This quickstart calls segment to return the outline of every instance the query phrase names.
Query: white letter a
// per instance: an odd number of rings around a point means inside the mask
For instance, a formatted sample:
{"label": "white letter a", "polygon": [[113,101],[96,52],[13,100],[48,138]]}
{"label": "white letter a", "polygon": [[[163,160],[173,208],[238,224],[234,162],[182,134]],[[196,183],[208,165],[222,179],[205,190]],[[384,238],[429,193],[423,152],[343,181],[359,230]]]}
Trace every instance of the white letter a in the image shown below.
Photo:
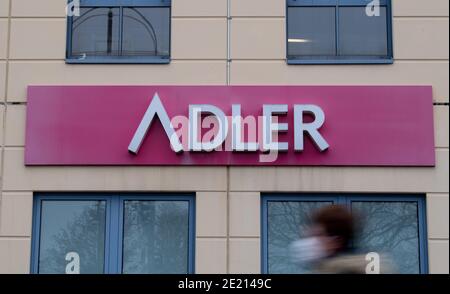
{"label": "white letter a", "polygon": [[177,153],[182,152],[183,148],[176,133],[165,109],[157,93],[156,92],[139,126],[136,131],[132,140],[128,148],[129,152],[136,154],[138,153],[140,148],[147,133],[150,128],[155,115],[157,115],[163,127],[168,138],[169,138],[172,149]]}

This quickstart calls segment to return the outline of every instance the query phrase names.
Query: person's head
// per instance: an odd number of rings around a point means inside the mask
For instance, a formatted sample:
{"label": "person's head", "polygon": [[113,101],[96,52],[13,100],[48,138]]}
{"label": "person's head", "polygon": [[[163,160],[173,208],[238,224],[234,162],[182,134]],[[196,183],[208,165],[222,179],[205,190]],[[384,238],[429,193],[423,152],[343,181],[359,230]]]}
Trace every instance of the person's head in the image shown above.
{"label": "person's head", "polygon": [[337,205],[330,205],[320,209],[312,216],[312,223],[311,234],[320,239],[322,246],[328,256],[337,254],[348,251],[351,247],[355,231],[355,227],[354,220],[351,213],[345,206]]}

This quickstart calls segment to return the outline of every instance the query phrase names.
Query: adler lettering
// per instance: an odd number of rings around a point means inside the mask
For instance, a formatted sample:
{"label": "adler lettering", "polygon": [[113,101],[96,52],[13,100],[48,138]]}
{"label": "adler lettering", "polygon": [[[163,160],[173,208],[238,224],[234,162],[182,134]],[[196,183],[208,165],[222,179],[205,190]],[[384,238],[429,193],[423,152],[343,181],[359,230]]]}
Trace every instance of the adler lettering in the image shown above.
{"label": "adler lettering", "polygon": [[[286,152],[291,149],[297,152],[303,152],[306,138],[311,139],[318,151],[323,152],[330,146],[320,132],[321,127],[325,124],[325,113],[319,106],[310,104],[296,104],[290,107],[286,104],[262,104],[262,117],[254,117],[248,116],[244,119],[241,114],[241,104],[230,105],[231,115],[227,116],[226,111],[214,105],[206,104],[193,104],[189,105],[187,121],[188,121],[188,141],[186,145],[182,143],[166,110],[158,94],[155,93],[128,147],[129,152],[137,155],[151,126],[156,118],[160,121],[173,151],[177,153],[188,152],[207,152],[220,151],[243,152],[254,152],[260,150],[264,152]],[[214,135],[207,138],[202,133],[202,120],[205,117],[213,118],[216,128]],[[282,140],[277,140],[278,136],[289,131],[294,132],[294,142],[293,146]],[[293,127],[286,122],[278,122],[290,111],[294,111]],[[247,130],[247,137],[254,139],[250,141],[244,140],[244,124],[250,120],[254,122]],[[220,149],[227,139],[231,140],[230,150]],[[312,117],[309,122],[304,121],[305,116]],[[258,128],[262,128],[262,135],[258,137]],[[256,122],[261,122],[258,127]]]}

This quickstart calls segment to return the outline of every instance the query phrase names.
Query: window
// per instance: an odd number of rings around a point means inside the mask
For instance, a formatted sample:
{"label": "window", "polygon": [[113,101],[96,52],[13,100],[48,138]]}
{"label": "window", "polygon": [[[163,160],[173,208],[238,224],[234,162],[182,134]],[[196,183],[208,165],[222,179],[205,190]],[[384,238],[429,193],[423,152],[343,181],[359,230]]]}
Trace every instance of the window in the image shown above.
{"label": "window", "polygon": [[68,16],[67,51],[66,58],[67,63],[168,63],[170,59],[170,46],[171,0],[80,0],[79,15]]}
{"label": "window", "polygon": [[33,229],[32,273],[55,274],[73,273],[90,274],[107,273],[144,274],[185,274],[194,272],[194,197],[165,195],[156,196],[138,195],[104,195],[96,194],[90,195],[68,194],[64,195],[48,194],[35,196],[34,208]]}
{"label": "window", "polygon": [[392,39],[392,29],[391,0],[380,0],[380,7],[368,6],[373,0],[287,0],[287,58],[288,64],[330,64],[334,63],[341,64],[392,63],[393,58]]}
{"label": "window", "polygon": [[280,273],[304,273],[308,271],[297,264],[292,263],[289,248],[291,242],[304,237],[312,215],[314,211],[323,206],[333,204],[345,204],[354,212],[363,217],[364,225],[356,240],[354,245],[361,254],[366,254],[370,252],[378,252],[388,254],[394,265],[396,272],[408,274],[428,273],[427,258],[427,243],[425,207],[424,197],[418,196],[404,196],[386,195],[380,196],[332,195],[306,195],[294,196],[278,195],[264,196],[262,203],[262,269],[263,273],[275,274]]}

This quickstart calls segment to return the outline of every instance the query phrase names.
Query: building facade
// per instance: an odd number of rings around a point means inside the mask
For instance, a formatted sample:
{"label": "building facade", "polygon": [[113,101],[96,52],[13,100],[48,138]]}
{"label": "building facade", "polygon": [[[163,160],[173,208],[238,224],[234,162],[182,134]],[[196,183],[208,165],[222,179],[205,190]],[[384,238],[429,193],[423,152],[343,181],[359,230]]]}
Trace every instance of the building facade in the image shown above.
{"label": "building facade", "polygon": [[[287,29],[296,16],[289,16],[291,0],[168,0],[170,10],[157,12],[158,23],[164,28],[163,15],[167,15],[170,26],[154,33],[155,39],[164,40],[156,49],[169,54],[158,59],[122,61],[80,59],[75,53],[90,38],[67,38],[74,32],[65,11],[66,0],[0,0],[0,141],[1,145],[0,206],[0,273],[64,272],[66,265],[78,260],[82,272],[135,272],[254,273],[296,272],[283,248],[288,246],[301,219],[321,202],[362,206],[368,212],[379,209],[383,212],[367,221],[371,230],[364,241],[378,247],[397,241],[388,246],[401,271],[407,273],[449,273],[449,18],[449,0],[398,0],[386,1],[386,11],[382,10],[386,24],[385,58],[374,60],[295,58],[295,43],[307,43],[299,39],[293,39]],[[58,86],[64,85],[142,86],[241,86],[432,86],[433,96],[435,167],[411,166],[382,167],[366,166],[181,166],[129,166],[86,165],[30,166],[25,164],[27,96],[28,86]],[[107,41],[96,44],[96,50],[113,52],[117,42],[110,39],[126,33],[109,28]],[[86,231],[61,232],[81,218],[86,220]],[[128,12],[110,12],[109,25]],[[125,48],[139,39],[123,41],[119,57],[126,52]],[[325,30],[322,21],[314,22],[313,16],[309,23],[319,30]],[[148,238],[140,238],[146,226],[154,227]],[[398,223],[384,232],[379,226]],[[305,1],[310,9],[321,1]],[[378,35],[368,40],[376,47]],[[131,249],[150,246],[150,251]],[[309,50],[328,50],[325,46]],[[90,215],[82,214],[83,209],[90,210]],[[84,261],[88,256],[90,264],[85,267]],[[357,24],[356,17],[347,27]],[[380,236],[371,239],[376,230]],[[182,244],[181,248],[169,244]]]}

